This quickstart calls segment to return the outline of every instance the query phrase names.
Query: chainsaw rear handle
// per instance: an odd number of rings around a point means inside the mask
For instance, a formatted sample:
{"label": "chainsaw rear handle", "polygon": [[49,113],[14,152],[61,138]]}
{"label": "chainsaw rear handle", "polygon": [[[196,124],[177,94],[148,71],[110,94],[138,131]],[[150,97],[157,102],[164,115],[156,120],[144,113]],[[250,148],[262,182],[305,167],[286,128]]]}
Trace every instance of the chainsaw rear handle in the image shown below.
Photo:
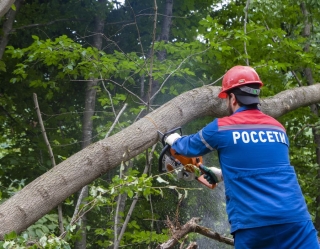
{"label": "chainsaw rear handle", "polygon": [[196,157],[195,160],[196,163],[194,165],[200,170],[201,174],[200,176],[196,177],[196,180],[207,187],[211,189],[214,189],[217,185],[217,183],[213,184],[209,183],[204,177],[205,172],[202,170],[200,166],[203,165],[202,162],[202,157]]}
{"label": "chainsaw rear handle", "polygon": [[201,173],[201,174],[197,179],[198,181],[207,187],[211,189],[215,188],[217,185],[217,183],[213,184],[209,183],[204,177],[205,173],[201,168],[200,166],[203,165],[201,161],[200,163],[200,161],[197,157],[196,162],[197,160],[197,166],[199,169]]}
{"label": "chainsaw rear handle", "polygon": [[204,178],[204,174],[200,175],[202,176],[197,177],[197,178],[196,180],[205,186],[211,189],[214,189],[217,185],[217,183],[213,184],[211,184]]}

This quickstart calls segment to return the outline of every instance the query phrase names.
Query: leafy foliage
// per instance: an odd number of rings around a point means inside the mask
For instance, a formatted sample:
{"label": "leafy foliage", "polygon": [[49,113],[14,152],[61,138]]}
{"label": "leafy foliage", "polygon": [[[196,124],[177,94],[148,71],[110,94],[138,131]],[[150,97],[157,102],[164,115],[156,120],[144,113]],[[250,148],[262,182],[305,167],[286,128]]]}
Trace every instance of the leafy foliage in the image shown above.
{"label": "leafy foliage", "polygon": [[[246,1],[210,1],[180,0],[174,1],[171,27],[168,42],[152,39],[154,31],[157,38],[161,33],[161,25],[165,20],[166,1],[158,0],[157,28],[153,30],[155,9],[152,1],[125,1],[122,5],[115,1],[104,1],[104,8],[99,8],[98,1],[52,1],[33,0],[25,3],[17,15],[5,54],[0,62],[0,77],[2,84],[0,90],[1,129],[0,148],[0,200],[4,201],[38,176],[49,170],[52,166],[34,109],[32,94],[37,94],[46,132],[58,163],[80,150],[82,140],[81,131],[87,82],[97,79],[97,101],[94,115],[93,142],[103,138],[109,130],[113,134],[133,123],[148,111],[153,109],[185,91],[205,85],[219,84],[225,71],[234,65],[248,63],[255,67],[264,83],[262,97],[272,96],[284,90],[308,84],[304,69],[309,68],[313,73],[314,82],[319,82],[320,63],[319,36],[319,2],[310,0],[305,1],[309,14],[308,19],[312,27],[310,36],[303,35],[306,23],[298,0],[255,0],[249,5],[247,21],[244,17]],[[113,246],[114,241],[116,208],[119,196],[128,198],[119,217],[122,225],[132,202],[138,200],[121,243],[125,248],[146,248],[165,241],[170,233],[164,222],[168,216],[182,224],[193,216],[214,217],[222,218],[207,225],[221,227],[221,233],[228,233],[227,219],[223,213],[224,205],[223,197],[199,189],[197,184],[178,182],[170,175],[159,175],[157,167],[152,167],[146,175],[142,173],[149,157],[143,153],[133,160],[134,167],[121,177],[119,169],[111,172],[91,184],[88,205],[82,206],[77,217],[87,212],[88,248]],[[310,211],[314,219],[320,216],[315,200],[319,194],[318,165],[314,137],[319,131],[319,117],[311,113],[310,108],[306,107],[281,117],[291,141],[291,161],[295,168]],[[11,232],[0,245],[5,248],[26,248],[32,240],[31,248],[68,248],[80,236],[76,231],[76,222],[70,225],[77,196],[71,196],[64,203],[64,225],[67,229],[65,239],[60,238],[55,210],[45,216],[20,235]],[[95,18],[99,15],[105,19],[102,50],[92,47]],[[208,118],[196,121],[185,126],[186,133],[193,133],[212,120]],[[211,205],[211,201],[198,202],[199,190],[206,200],[217,199],[217,205]],[[116,123],[115,118],[125,103],[129,105]],[[165,60],[159,60],[156,56],[165,51]],[[218,164],[216,160],[206,159],[207,164]],[[154,151],[154,158],[158,156],[160,147]],[[155,166],[158,162],[154,159],[150,163]],[[148,100],[150,81],[152,86]]]}
{"label": "leafy foliage", "polygon": [[28,238],[28,234],[24,234],[20,236],[18,236],[15,232],[11,232],[10,234],[5,235],[5,237],[4,241],[0,241],[0,247],[6,249],[20,249],[24,248],[37,249],[51,249],[56,248],[69,249],[71,248],[69,244],[63,240],[53,235],[44,235],[37,241],[30,241]]}

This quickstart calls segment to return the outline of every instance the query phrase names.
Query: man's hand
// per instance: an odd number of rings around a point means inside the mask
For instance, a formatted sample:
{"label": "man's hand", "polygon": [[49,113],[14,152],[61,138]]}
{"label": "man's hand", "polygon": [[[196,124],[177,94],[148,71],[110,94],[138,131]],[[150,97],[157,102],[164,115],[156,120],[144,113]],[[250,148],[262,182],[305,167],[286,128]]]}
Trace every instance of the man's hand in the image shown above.
{"label": "man's hand", "polygon": [[210,168],[203,165],[201,165],[199,166],[200,170],[204,173],[204,178],[211,184],[215,184],[219,182],[223,181],[223,177],[222,174],[221,169],[219,169],[215,167],[210,167]]}
{"label": "man's hand", "polygon": [[170,145],[171,147],[172,145],[175,141],[181,137],[178,133],[172,133],[174,134],[170,134],[165,140],[165,143]]}

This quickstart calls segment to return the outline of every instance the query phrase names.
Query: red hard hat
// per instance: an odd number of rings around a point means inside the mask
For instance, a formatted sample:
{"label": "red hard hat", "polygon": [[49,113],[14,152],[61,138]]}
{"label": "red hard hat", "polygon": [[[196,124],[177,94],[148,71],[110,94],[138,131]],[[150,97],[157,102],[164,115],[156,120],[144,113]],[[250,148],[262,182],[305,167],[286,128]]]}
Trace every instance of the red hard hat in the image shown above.
{"label": "red hard hat", "polygon": [[231,89],[241,86],[249,84],[260,84],[260,88],[263,85],[257,73],[252,67],[248,66],[234,66],[226,72],[222,81],[222,89],[218,96],[220,98],[227,98],[227,95],[228,96],[226,92]]}

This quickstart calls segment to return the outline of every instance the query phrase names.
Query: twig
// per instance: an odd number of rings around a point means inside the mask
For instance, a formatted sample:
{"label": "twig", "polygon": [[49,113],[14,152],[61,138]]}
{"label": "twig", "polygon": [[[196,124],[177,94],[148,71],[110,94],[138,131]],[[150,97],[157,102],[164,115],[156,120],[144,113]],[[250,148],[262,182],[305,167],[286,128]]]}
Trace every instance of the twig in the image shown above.
{"label": "twig", "polygon": [[70,225],[74,224],[74,223],[76,220],[76,218],[78,214],[82,200],[85,194],[85,190],[86,189],[82,188],[78,198],[77,203],[75,208],[74,213],[71,220]]}
{"label": "twig", "polygon": [[80,21],[77,19],[72,19],[66,18],[64,19],[58,19],[45,23],[38,23],[34,24],[26,25],[13,29],[12,29],[11,33],[15,32],[16,30],[28,28],[34,27],[45,26],[49,25],[54,24],[57,22],[65,21],[69,21],[73,20]]}
{"label": "twig", "polygon": [[[58,19],[45,23],[40,23],[32,24],[21,26],[11,30],[11,33],[15,32],[16,30],[30,28],[37,27],[46,26],[54,24],[58,22],[68,22],[75,21],[79,22],[84,21],[84,19],[74,18],[65,18],[63,19]],[[130,21],[121,21],[117,22],[109,22],[104,24],[111,26],[109,25],[121,24],[125,24],[123,27],[130,25],[133,25],[134,23]],[[78,39],[83,39],[85,38],[90,36],[82,36],[82,37]],[[94,35],[97,34],[96,32]]]}
{"label": "twig", "polygon": [[[69,225],[70,225],[70,227],[72,226],[87,213],[95,206],[95,203],[93,203],[97,200],[93,200],[82,207],[82,209],[74,216],[73,216],[71,221]],[[93,204],[90,208],[85,211],[80,215],[77,215],[82,212],[83,209],[87,206],[91,205],[92,202]],[[63,239],[66,236],[67,232],[68,231],[65,231],[61,234],[60,234],[59,238]],[[80,193],[79,198],[81,194],[82,193]]]}
{"label": "twig", "polygon": [[118,121],[122,113],[123,113],[127,106],[127,104],[126,102],[118,114],[116,118],[111,127],[107,133],[105,137],[106,138],[109,136],[113,129],[115,125]]}
{"label": "twig", "polygon": [[[114,234],[114,244],[117,244],[118,242],[119,224],[120,219],[119,218],[118,220],[119,214],[121,211],[120,209],[122,202],[126,200],[127,194],[123,193],[125,194],[119,194],[117,202],[117,205],[115,213]],[[123,179],[126,172],[128,168],[129,167],[131,166],[132,168],[132,165],[130,165],[132,162],[133,161],[129,161],[129,166],[128,164],[127,166],[125,162],[123,162],[120,168],[120,172],[119,175],[120,179]]]}
{"label": "twig", "polygon": [[[106,87],[104,81],[102,80],[101,79],[102,83],[104,89],[107,93],[110,100],[111,107],[115,117],[116,117],[116,115],[113,103],[111,94]],[[100,75],[101,77],[101,74]]]}
{"label": "twig", "polygon": [[299,134],[307,128],[314,128],[318,126],[317,124],[311,125],[312,124],[307,124],[303,126],[296,134],[293,139],[293,142],[299,135]]}
{"label": "twig", "polygon": [[210,86],[215,84],[224,77],[224,75],[222,75],[222,76],[213,82],[207,85]]}
{"label": "twig", "polygon": [[130,3],[130,1],[127,1],[128,4],[133,14],[134,20],[134,21],[138,35],[138,41],[140,45],[142,54],[143,59],[145,56],[145,55],[141,39],[139,28],[137,22],[136,16],[134,11]]}
{"label": "twig", "polygon": [[114,81],[110,79],[106,79],[109,81],[115,84],[116,85],[117,85],[125,90],[129,93],[134,96],[141,101],[141,103],[147,106],[147,103],[145,102],[137,95],[122,85],[121,85],[115,81]]}
{"label": "twig", "polygon": [[[265,25],[267,30],[269,31],[270,29],[266,21],[264,20]],[[274,43],[277,43],[276,38],[272,37],[271,39],[272,39]]]}
{"label": "twig", "polygon": [[[54,155],[52,149],[48,140],[43,122],[38,102],[36,93],[33,93],[33,96],[35,107],[39,121],[40,127],[41,127],[41,131],[43,135],[43,137],[48,148],[49,153],[52,165],[54,168],[56,165]],[[64,233],[63,220],[62,206],[60,203],[58,206],[58,218],[60,233]]]}
{"label": "twig", "polygon": [[300,80],[296,74],[295,71],[291,70],[291,72],[295,78],[298,83],[299,87],[303,86],[302,85],[302,84]]}

